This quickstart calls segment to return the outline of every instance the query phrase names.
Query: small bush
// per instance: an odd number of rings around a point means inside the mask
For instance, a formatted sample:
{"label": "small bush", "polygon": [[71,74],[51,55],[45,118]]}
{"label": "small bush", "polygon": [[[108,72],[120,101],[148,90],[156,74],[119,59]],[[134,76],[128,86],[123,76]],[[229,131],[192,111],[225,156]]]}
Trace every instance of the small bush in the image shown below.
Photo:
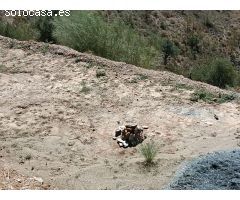
{"label": "small bush", "polygon": [[177,55],[179,52],[179,51],[178,47],[174,45],[174,43],[167,39],[168,40],[163,40],[162,44],[161,44],[163,55],[164,53],[164,65],[167,65],[167,62],[169,57],[173,57]]}
{"label": "small bush", "polygon": [[31,160],[32,156],[31,154],[26,154],[25,156],[25,160]]}
{"label": "small bush", "polygon": [[194,92],[191,97],[191,101],[197,101],[202,100],[206,102],[210,103],[215,101],[215,96],[211,93],[204,90],[199,90],[195,92]]}
{"label": "small bush", "polygon": [[141,154],[144,156],[146,164],[152,164],[155,157],[156,157],[157,151],[156,145],[152,142],[141,146],[140,149]]}
{"label": "small bush", "polygon": [[52,25],[53,17],[51,16],[41,16],[39,17],[35,17],[33,23],[34,28],[39,32],[39,35],[38,40],[45,42],[50,42],[54,41],[52,33],[53,31],[53,23]]}
{"label": "small bush", "polygon": [[237,98],[236,97],[236,96],[232,94],[214,94],[210,92],[206,91],[202,89],[201,90],[195,91],[192,95],[190,100],[193,101],[197,101],[201,100],[207,102],[207,103],[211,103],[215,102],[218,103],[222,103],[229,102]]}
{"label": "small bush", "polygon": [[193,55],[194,59],[196,59],[196,54],[199,53],[200,53],[200,44],[199,46],[200,42],[200,38],[196,35],[192,35],[188,38],[187,43],[187,45],[190,47],[192,55]]}
{"label": "small bush", "polygon": [[178,82],[175,86],[175,89],[178,90],[193,90],[193,87],[189,85],[179,83],[178,85]]}
{"label": "small bush", "polygon": [[160,27],[162,30],[166,30],[167,27],[165,23],[163,21],[160,23]]}
{"label": "small bush", "polygon": [[191,73],[192,79],[204,82],[217,86],[221,88],[225,88],[228,86],[233,87],[236,83],[237,72],[236,70],[231,63],[231,62],[225,59],[220,58],[216,58],[208,64],[203,66],[199,66],[198,68],[194,68]]}
{"label": "small bush", "polygon": [[144,80],[148,79],[148,76],[144,74],[137,74],[140,80]]}
{"label": "small bush", "polygon": [[208,28],[214,28],[214,24],[213,23],[208,16],[204,19],[204,25]]}
{"label": "small bush", "polygon": [[104,76],[106,76],[106,74],[105,70],[101,69],[98,69],[96,72],[96,77],[98,78]]}
{"label": "small bush", "polygon": [[86,85],[85,81],[82,81],[81,85],[82,85],[80,92],[85,94],[89,94],[91,90],[91,88]]}
{"label": "small bush", "polygon": [[219,103],[223,103],[232,101],[237,98],[236,97],[236,96],[232,94],[220,94],[218,99],[217,102]]}
{"label": "small bush", "polygon": [[49,50],[49,45],[47,44],[46,44],[42,45],[42,47],[40,49],[41,52],[45,55]]}
{"label": "small bush", "polygon": [[0,65],[0,73],[4,73],[7,72],[7,69],[5,65],[1,64]]}
{"label": "small bush", "polygon": [[222,59],[220,59],[213,62],[209,76],[209,83],[219,87],[221,88],[225,88],[227,85],[230,86],[234,86],[236,74],[236,71],[230,61]]}

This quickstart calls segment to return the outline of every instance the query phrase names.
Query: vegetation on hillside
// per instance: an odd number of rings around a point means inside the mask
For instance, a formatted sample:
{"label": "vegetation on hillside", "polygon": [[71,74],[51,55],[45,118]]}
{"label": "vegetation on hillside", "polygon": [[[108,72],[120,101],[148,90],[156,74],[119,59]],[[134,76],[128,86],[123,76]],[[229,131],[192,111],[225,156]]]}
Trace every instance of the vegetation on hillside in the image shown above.
{"label": "vegetation on hillside", "polygon": [[144,67],[149,67],[153,66],[154,62],[159,54],[156,48],[150,44],[150,38],[144,37],[139,34],[132,28],[117,19],[111,22],[107,22],[103,17],[94,12],[89,12],[85,11],[79,12],[74,10],[69,17],[61,17],[55,18],[54,23],[53,22],[55,28],[53,34],[59,44],[69,46],[77,50],[82,52],[86,52],[90,51],[97,55],[114,60],[126,62],[132,64],[138,65]]}
{"label": "vegetation on hillside", "polygon": [[221,88],[232,87],[236,86],[238,84],[237,80],[238,76],[238,72],[235,69],[231,62],[225,59],[221,58],[215,58],[215,59],[205,65],[196,67],[192,71],[192,79],[204,82],[217,86]]}
{"label": "vegetation on hillside", "polygon": [[62,17],[16,17],[9,20],[5,16],[0,16],[0,34],[8,37],[15,38],[19,40],[34,40],[60,44],[68,46],[82,52],[90,52],[96,55],[110,59],[136,65],[141,67],[168,70],[181,74],[192,79],[205,82],[222,88],[237,87],[240,85],[240,61],[239,57],[240,51],[240,35],[234,20],[239,14],[229,11],[122,11],[72,11],[70,16]]}

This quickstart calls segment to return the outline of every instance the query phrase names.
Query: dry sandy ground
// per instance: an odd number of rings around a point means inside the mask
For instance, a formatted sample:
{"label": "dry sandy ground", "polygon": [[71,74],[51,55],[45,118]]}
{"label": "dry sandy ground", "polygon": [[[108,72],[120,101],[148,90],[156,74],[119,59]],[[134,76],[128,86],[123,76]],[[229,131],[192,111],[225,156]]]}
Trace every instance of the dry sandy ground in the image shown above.
{"label": "dry sandy ground", "polygon": [[[6,167],[26,177],[41,177],[46,184],[58,189],[161,189],[170,181],[179,165],[187,159],[216,150],[233,148],[238,147],[240,135],[240,107],[237,101],[221,104],[189,101],[191,94],[198,88],[204,88],[215,93],[224,92],[218,88],[190,80],[168,72],[162,72],[144,69],[122,63],[111,61],[91,55],[79,53],[66,47],[33,42],[21,42],[2,37],[0,37],[0,151],[1,167]],[[139,152],[139,147],[125,149],[121,149],[112,138],[113,133],[119,122],[123,124],[127,122],[135,122],[141,125],[146,125],[150,128],[145,132],[148,138],[143,143],[154,140],[158,147],[158,153],[155,167],[147,168],[143,166],[143,158]],[[96,77],[96,71],[105,70],[106,76]],[[3,183],[5,176],[0,181],[0,188]],[[218,116],[219,120],[214,119],[214,113]],[[16,185],[17,190],[23,188]]]}

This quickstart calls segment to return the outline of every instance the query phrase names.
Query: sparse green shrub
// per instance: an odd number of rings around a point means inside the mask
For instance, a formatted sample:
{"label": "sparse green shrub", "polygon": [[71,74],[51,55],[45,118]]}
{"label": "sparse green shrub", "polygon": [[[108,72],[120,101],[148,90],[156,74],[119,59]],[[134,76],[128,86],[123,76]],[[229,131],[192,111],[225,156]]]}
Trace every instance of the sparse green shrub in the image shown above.
{"label": "sparse green shrub", "polygon": [[41,16],[39,17],[35,17],[33,23],[34,26],[39,33],[38,40],[45,42],[50,42],[54,41],[52,33],[53,31],[53,26],[52,22],[53,20],[53,16]]}
{"label": "sparse green shrub", "polygon": [[49,50],[49,46],[46,42],[45,45],[44,43],[40,49],[43,54],[46,54]]}
{"label": "sparse green shrub", "polygon": [[210,19],[208,15],[204,20],[204,25],[208,28],[214,28],[214,24],[213,23]]}
{"label": "sparse green shrub", "polygon": [[149,45],[149,42],[146,37],[141,36],[132,28],[128,26],[119,20],[116,19],[110,22],[105,21],[105,19],[97,13],[93,11],[78,11],[74,12],[74,10],[69,17],[59,17],[55,18],[54,23],[55,28],[53,34],[57,42],[64,45],[69,46],[79,51],[84,52],[91,51],[95,54],[104,57],[114,60],[130,63],[145,67],[150,67],[159,53],[155,48]]}
{"label": "sparse green shrub", "polygon": [[146,164],[152,164],[157,154],[157,148],[155,144],[156,143],[151,142],[146,144],[141,145],[140,150],[141,154],[144,156]]}
{"label": "sparse green shrub", "polygon": [[202,100],[206,102],[210,103],[215,101],[215,96],[211,93],[204,90],[197,90],[199,91],[195,91],[192,95],[190,100],[193,101],[197,101]]}
{"label": "sparse green shrub", "polygon": [[106,76],[106,74],[105,70],[101,69],[98,69],[96,72],[96,77],[98,78],[104,76]]}
{"label": "sparse green shrub", "polygon": [[24,20],[19,20],[19,21],[15,23],[11,23],[3,21],[0,21],[0,35],[6,36],[7,37],[14,38],[20,40],[34,40],[38,38],[39,37],[39,33],[38,32],[32,25],[32,24]]}
{"label": "sparse green shrub", "polygon": [[148,79],[148,76],[144,74],[137,74],[140,80],[144,80]]}
{"label": "sparse green shrub", "polygon": [[230,86],[231,87],[235,85],[236,84],[236,80],[237,72],[236,70],[231,63],[231,62],[225,59],[220,58],[216,58],[208,64],[203,66],[199,66],[198,68],[194,68],[191,73],[193,79],[201,81],[217,86],[221,88],[226,88],[226,86]]}
{"label": "sparse green shrub", "polygon": [[165,23],[162,21],[160,24],[160,28],[164,30],[166,30],[167,27]]}
{"label": "sparse green shrub", "polygon": [[0,64],[0,73],[5,73],[7,70],[6,66],[2,64]]}
{"label": "sparse green shrub", "polygon": [[148,78],[148,76],[144,74],[136,74],[135,73],[136,77],[134,77],[128,82],[131,83],[138,83],[140,79],[141,80],[147,80]]}
{"label": "sparse green shrub", "polygon": [[236,71],[230,61],[223,59],[219,59],[215,61],[212,64],[211,70],[209,76],[209,83],[219,87],[224,88],[228,85],[229,86],[234,86],[236,74]]}
{"label": "sparse green shrub", "polygon": [[218,103],[222,103],[229,102],[237,98],[236,97],[236,96],[232,94],[224,94],[218,93],[220,94],[214,94],[210,92],[206,91],[202,89],[199,90],[194,92],[192,95],[190,100],[193,101],[197,101],[201,100],[207,102],[207,103],[211,103],[215,102]]}
{"label": "sparse green shrub", "polygon": [[162,51],[164,55],[164,65],[167,65],[167,62],[169,57],[173,57],[177,55],[179,52],[179,50],[177,46],[175,45],[174,44],[174,43],[167,39],[163,41],[161,45],[162,47]]}
{"label": "sparse green shrub", "polygon": [[31,160],[32,156],[31,154],[26,154],[25,156],[25,160]]}
{"label": "sparse green shrub", "polygon": [[200,47],[199,42],[200,44],[200,38],[196,35],[192,35],[188,38],[187,43],[187,45],[190,47],[192,55],[193,55],[194,59],[196,59],[196,54],[199,53],[200,53]]}
{"label": "sparse green shrub", "polygon": [[80,92],[85,94],[89,94],[91,90],[92,89],[88,86],[87,86],[85,81],[83,81],[82,80],[81,85],[82,86]]}
{"label": "sparse green shrub", "polygon": [[178,82],[175,86],[175,89],[178,90],[183,90],[181,89],[186,90],[193,90],[193,87],[191,85],[181,84],[182,83],[178,84]]}

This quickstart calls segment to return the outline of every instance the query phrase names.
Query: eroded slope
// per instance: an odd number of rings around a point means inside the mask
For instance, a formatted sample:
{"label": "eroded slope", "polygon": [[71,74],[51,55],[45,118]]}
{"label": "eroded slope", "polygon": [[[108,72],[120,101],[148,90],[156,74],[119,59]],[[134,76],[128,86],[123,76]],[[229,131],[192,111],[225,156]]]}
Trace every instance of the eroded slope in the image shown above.
{"label": "eroded slope", "polygon": [[[215,87],[203,83],[195,82],[172,73],[148,70],[125,64],[111,61],[91,55],[79,53],[68,48],[55,45],[33,42],[21,42],[2,37],[0,37],[0,150],[0,155],[6,165],[27,176],[41,177],[44,181],[60,189],[160,189],[168,183],[179,164],[184,160],[202,154],[216,150],[237,147],[240,138],[239,105],[236,101],[222,104],[210,104],[203,102],[193,102],[189,99],[194,91],[203,88],[213,93],[227,93]],[[120,124],[130,121],[149,126],[146,133],[148,138],[145,142],[152,139],[159,145],[157,164],[153,169],[144,169],[141,163],[143,159],[136,148],[120,149],[116,143],[111,138],[115,128]],[[214,115],[218,116],[219,120],[214,119]]]}

